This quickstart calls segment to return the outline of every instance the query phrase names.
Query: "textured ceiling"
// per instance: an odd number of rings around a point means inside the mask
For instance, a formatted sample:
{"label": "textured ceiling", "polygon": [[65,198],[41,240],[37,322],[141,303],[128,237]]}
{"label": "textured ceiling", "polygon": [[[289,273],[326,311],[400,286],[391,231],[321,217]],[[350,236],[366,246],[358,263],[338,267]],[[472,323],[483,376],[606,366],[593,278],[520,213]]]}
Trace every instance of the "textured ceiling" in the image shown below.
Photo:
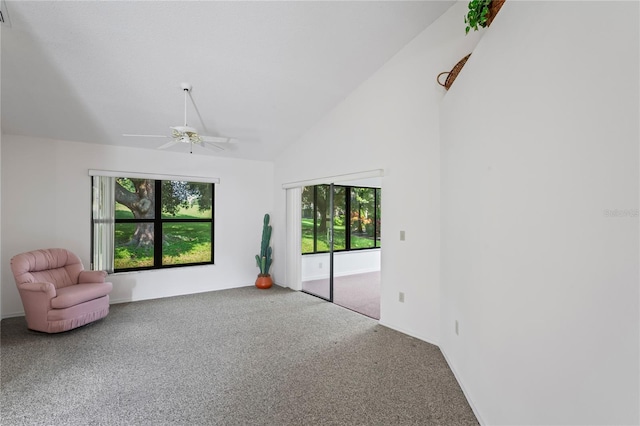
{"label": "textured ceiling", "polygon": [[[7,1],[1,5],[7,22],[1,28],[2,133],[84,142],[131,146],[153,149],[165,143],[166,139],[122,137],[123,133],[169,135],[169,126],[183,125],[184,97],[179,83],[188,81],[193,87],[188,106],[188,124],[197,128],[201,134],[238,137],[239,142],[222,153],[194,148],[194,153],[253,159],[270,159],[312,126],[405,45],[452,5],[453,1],[377,1],[197,2],[175,1],[170,2],[52,1],[39,2]],[[188,150],[188,145],[178,144],[169,150]]]}

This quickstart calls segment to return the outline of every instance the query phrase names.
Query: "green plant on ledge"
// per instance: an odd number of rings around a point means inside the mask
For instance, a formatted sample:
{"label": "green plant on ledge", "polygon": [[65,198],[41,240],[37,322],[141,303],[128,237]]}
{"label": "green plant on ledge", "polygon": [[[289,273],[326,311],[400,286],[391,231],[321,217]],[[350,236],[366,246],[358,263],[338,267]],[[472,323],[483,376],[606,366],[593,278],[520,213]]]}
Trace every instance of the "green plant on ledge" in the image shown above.
{"label": "green plant on ledge", "polygon": [[471,0],[468,5],[468,12],[464,19],[464,20],[467,25],[465,31],[467,35],[472,28],[476,31],[478,31],[478,26],[485,28],[488,24],[489,12],[489,7],[491,3],[491,0]]}
{"label": "green plant on ledge", "polygon": [[261,246],[260,254],[255,256],[256,263],[260,270],[259,276],[269,276],[269,271],[272,261],[271,257],[272,255],[272,249],[269,245],[272,230],[272,226],[269,223],[270,217],[268,213],[264,215],[262,235]]}

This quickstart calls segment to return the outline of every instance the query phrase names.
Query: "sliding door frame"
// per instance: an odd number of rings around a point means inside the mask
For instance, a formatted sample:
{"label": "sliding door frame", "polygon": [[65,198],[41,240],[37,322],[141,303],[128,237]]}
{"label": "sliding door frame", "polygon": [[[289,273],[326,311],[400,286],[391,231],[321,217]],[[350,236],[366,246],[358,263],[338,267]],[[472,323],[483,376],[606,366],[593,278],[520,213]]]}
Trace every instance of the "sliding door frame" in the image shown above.
{"label": "sliding door frame", "polygon": [[[286,257],[285,261],[286,267],[285,282],[286,286],[297,291],[302,291],[301,260],[301,191],[304,186],[313,186],[330,182],[332,195],[331,199],[333,203],[333,182],[350,181],[384,176],[384,169],[376,169],[366,171],[332,176],[328,177],[312,179],[290,182],[282,184],[282,188],[286,190],[286,232],[287,238]],[[331,280],[333,280],[333,221],[334,215],[333,208],[331,208],[331,215],[330,272]],[[330,293],[330,297],[333,298],[333,286],[331,281]]]}
{"label": "sliding door frame", "polygon": [[334,295],[334,227],[335,225],[334,220],[335,216],[334,201],[334,184],[333,182],[329,184],[329,209],[330,213],[329,218],[330,225],[328,229],[329,229],[329,265],[330,269],[329,276],[329,301],[333,303]]}

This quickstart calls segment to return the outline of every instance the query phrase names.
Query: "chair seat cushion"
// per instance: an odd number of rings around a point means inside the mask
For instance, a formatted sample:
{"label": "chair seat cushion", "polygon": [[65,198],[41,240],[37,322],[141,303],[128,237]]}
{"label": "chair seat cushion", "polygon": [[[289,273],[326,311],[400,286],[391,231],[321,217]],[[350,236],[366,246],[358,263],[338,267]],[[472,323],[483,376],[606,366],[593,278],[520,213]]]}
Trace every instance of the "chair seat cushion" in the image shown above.
{"label": "chair seat cushion", "polygon": [[113,288],[112,283],[108,282],[104,282],[102,283],[79,284],[57,289],[57,296],[51,300],[51,307],[57,309],[62,309],[77,305],[109,294]]}

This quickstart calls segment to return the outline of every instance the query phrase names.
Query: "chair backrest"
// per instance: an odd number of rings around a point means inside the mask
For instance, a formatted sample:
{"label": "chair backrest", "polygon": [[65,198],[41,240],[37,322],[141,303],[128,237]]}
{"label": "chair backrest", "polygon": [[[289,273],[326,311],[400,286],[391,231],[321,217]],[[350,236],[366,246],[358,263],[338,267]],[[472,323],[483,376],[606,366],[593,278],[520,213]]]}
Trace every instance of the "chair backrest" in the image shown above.
{"label": "chair backrest", "polygon": [[29,282],[52,282],[56,288],[61,288],[78,283],[78,277],[80,273],[84,268],[81,261],[78,256],[65,249],[57,248],[50,249],[41,249],[19,254],[15,256],[11,259],[11,268],[17,285]]}

